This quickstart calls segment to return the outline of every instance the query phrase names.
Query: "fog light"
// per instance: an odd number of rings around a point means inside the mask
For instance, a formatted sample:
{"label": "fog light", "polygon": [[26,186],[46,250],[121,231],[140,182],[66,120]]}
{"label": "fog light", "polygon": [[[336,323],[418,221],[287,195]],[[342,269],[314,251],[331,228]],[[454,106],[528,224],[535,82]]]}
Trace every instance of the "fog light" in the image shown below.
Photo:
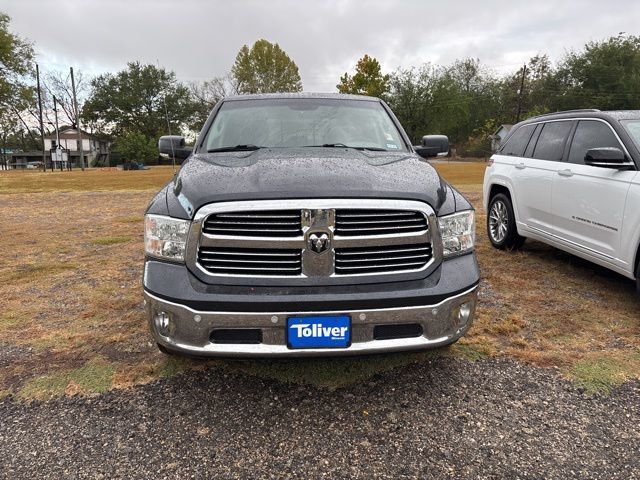
{"label": "fog light", "polygon": [[169,336],[170,332],[170,327],[171,321],[169,316],[166,312],[162,311],[156,313],[154,317],[154,321],[156,329],[161,335],[165,336]]}
{"label": "fog light", "polygon": [[455,320],[457,328],[462,328],[469,322],[472,310],[472,302],[466,302],[457,307],[453,312],[454,322]]}

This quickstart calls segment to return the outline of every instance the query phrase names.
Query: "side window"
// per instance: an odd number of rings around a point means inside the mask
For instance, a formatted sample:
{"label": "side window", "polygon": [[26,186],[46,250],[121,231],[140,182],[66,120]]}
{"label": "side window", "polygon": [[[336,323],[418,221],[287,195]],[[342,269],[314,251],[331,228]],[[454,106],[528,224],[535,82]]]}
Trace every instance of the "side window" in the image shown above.
{"label": "side window", "polygon": [[535,125],[524,125],[517,129],[509,138],[500,151],[501,155],[522,156],[534,130]]}
{"label": "side window", "polygon": [[572,142],[569,158],[569,163],[580,164],[584,164],[584,160],[587,150],[592,148],[607,147],[614,147],[622,149],[620,144],[609,125],[599,121],[594,121],[584,120],[579,122]]}
{"label": "side window", "polygon": [[572,125],[572,121],[558,121],[545,123],[534,150],[533,158],[552,161],[561,161],[562,159],[566,139],[571,129]]}
{"label": "side window", "polygon": [[525,151],[524,156],[528,158],[531,158],[533,154],[534,149],[537,143],[538,138],[543,127],[543,124],[538,124],[533,134]]}

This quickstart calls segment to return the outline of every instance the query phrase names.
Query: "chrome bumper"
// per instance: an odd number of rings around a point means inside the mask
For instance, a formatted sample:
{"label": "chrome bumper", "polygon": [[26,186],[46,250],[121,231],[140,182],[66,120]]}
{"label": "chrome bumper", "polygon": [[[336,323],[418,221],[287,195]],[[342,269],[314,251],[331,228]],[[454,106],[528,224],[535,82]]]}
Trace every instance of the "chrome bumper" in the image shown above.
{"label": "chrome bumper", "polygon": [[[337,356],[424,349],[446,345],[455,341],[467,331],[473,320],[477,298],[477,285],[468,290],[436,304],[430,305],[366,310],[298,312],[223,312],[197,311],[185,306],[159,298],[145,291],[145,303],[151,331],[156,341],[170,350],[189,355],[204,356],[272,357],[297,356]],[[352,344],[347,348],[294,350],[287,347],[286,330],[287,318],[291,316],[318,315],[338,315],[350,315],[352,324]],[[262,343],[246,344],[211,343],[210,339],[211,331],[218,328],[235,329],[249,328],[262,330]],[[381,340],[373,339],[374,327],[380,325],[409,324],[421,324],[424,334],[417,337]],[[169,326],[161,333],[154,320],[155,314],[165,312],[169,319]],[[464,322],[457,321],[457,308],[466,303],[470,303],[470,313]]]}

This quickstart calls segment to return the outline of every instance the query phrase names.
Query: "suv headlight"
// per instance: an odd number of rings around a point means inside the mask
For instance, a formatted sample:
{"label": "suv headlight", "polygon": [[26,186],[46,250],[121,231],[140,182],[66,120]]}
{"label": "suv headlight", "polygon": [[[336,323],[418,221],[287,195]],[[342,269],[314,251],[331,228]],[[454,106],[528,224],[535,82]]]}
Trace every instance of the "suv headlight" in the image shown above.
{"label": "suv headlight", "polygon": [[475,239],[475,211],[469,210],[438,218],[439,226],[442,239],[444,257],[449,257],[469,252],[474,249]]}
{"label": "suv headlight", "polygon": [[187,220],[184,220],[158,215],[149,214],[145,216],[145,230],[144,234],[145,252],[148,255],[168,260],[183,262],[188,234],[191,222]]}

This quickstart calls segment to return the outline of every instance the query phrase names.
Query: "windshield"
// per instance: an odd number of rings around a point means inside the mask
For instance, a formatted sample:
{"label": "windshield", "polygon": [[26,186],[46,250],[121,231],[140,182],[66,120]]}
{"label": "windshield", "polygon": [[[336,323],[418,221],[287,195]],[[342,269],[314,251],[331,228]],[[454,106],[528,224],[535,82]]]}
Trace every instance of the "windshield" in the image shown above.
{"label": "windshield", "polygon": [[222,149],[237,146],[276,147],[293,147],[324,146],[366,148],[389,151],[408,151],[398,130],[387,112],[379,102],[340,99],[290,98],[288,99],[272,99],[225,101],[219,110],[208,132],[204,145],[206,150]]}
{"label": "windshield", "polygon": [[640,120],[627,120],[621,122],[625,127],[635,142],[639,149],[640,147]]}

